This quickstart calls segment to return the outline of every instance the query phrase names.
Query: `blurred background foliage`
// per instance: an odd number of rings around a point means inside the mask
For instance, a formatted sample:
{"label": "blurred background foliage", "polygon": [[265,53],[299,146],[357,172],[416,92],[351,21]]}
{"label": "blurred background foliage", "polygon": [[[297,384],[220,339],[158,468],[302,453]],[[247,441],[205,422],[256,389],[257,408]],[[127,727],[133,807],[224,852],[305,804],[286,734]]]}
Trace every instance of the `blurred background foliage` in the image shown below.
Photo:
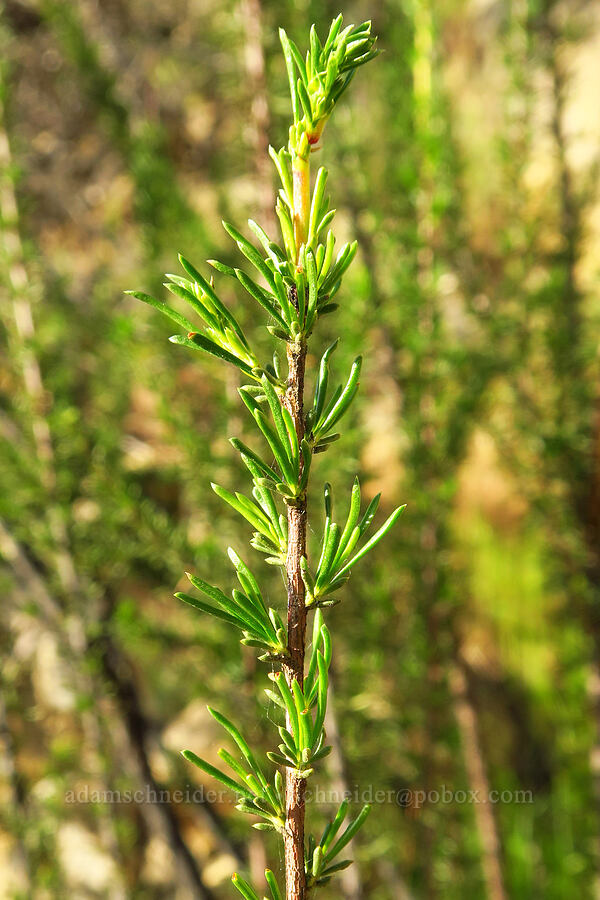
{"label": "blurred background foliage", "polygon": [[[382,489],[386,504],[409,503],[400,524],[351,581],[343,603],[328,615],[336,641],[335,710],[328,727],[336,748],[323,788],[394,791],[405,800],[378,804],[353,850],[358,860],[332,898],[590,898],[599,896],[600,706],[600,452],[598,376],[600,203],[598,195],[600,12],[598,0],[360,0],[342,9],[348,22],[369,18],[385,52],[342,105],[321,150],[330,170],[340,239],[357,236],[361,244],[334,321],[324,320],[314,351],[341,332],[337,363],[343,373],[358,350],[367,358],[352,427],[336,450],[334,490],[347,493],[358,470],[368,497]],[[236,398],[237,376],[170,346],[161,317],[121,292],[135,286],[156,292],[179,250],[199,265],[207,256],[236,261],[219,219],[242,224],[249,214],[271,228],[274,181],[265,148],[284,144],[289,101],[277,25],[299,39],[314,20],[322,33],[339,8],[327,0],[5,0],[0,17],[0,342],[0,518],[1,644],[0,897],[225,898],[232,869],[251,872],[258,885],[265,861],[228,802],[69,803],[69,791],[178,790],[202,784],[177,754],[186,745],[210,758],[219,745],[205,703],[233,712],[232,683],[248,701],[234,712],[259,742],[254,663],[217,623],[180,607],[172,597],[187,569],[228,585],[223,538],[240,550],[247,536],[207,486],[210,478],[230,487],[246,483],[226,438],[246,429]],[[418,791],[508,791],[505,803],[422,802]],[[250,335],[264,342],[254,310],[229,296]],[[278,575],[264,570],[271,598],[284,597]],[[334,471],[328,453],[319,459],[319,483]],[[325,818],[331,806],[314,803],[310,815]]]}

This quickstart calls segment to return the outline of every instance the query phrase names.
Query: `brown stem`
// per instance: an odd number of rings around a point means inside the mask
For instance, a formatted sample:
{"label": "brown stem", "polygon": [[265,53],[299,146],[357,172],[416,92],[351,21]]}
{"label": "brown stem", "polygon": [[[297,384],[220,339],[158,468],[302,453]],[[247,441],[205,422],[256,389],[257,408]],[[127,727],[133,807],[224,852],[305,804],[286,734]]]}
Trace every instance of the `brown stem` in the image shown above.
{"label": "brown stem", "polygon": [[[306,555],[306,524],[307,512],[306,497],[304,496],[288,507],[288,547],[286,563],[288,606],[288,646],[290,654],[289,662],[284,663],[284,673],[289,686],[295,678],[303,686],[306,623],[305,590],[301,572],[301,558]],[[294,770],[286,768],[286,820],[284,838],[286,881],[286,900],[303,900],[306,896],[306,884],[304,858],[305,781]],[[306,345],[302,344],[288,344],[287,354],[289,371],[284,404],[292,418],[300,442],[304,435],[304,423],[303,406]]]}

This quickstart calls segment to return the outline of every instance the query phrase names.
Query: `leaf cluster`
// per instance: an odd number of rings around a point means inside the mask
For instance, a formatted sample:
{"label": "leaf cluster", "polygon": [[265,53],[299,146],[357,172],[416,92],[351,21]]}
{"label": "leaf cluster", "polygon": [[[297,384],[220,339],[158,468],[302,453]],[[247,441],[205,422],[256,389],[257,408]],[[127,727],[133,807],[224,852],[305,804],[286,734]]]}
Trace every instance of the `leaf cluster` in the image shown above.
{"label": "leaf cluster", "polygon": [[256,756],[236,726],[218,711],[208,707],[210,713],[231,737],[242,754],[243,762],[239,762],[224,748],[219,748],[218,755],[230,768],[238,780],[212,765],[189,750],[185,750],[181,753],[186,759],[233,791],[239,798],[236,809],[262,820],[252,826],[260,830],[274,830],[281,831],[284,826],[284,793],[282,776],[279,770],[275,772],[272,785],[268,780]]}
{"label": "leaf cluster", "polygon": [[[245,900],[260,900],[259,896],[249,883],[236,873],[232,877],[232,881],[235,887]],[[271,895],[271,900],[283,900],[283,896],[277,884],[274,874],[270,869],[265,869],[265,876]],[[264,896],[264,900],[270,899]]]}
{"label": "leaf cluster", "polygon": [[346,827],[336,841],[336,838],[348,812],[348,800],[343,800],[334,818],[326,826],[317,845],[314,838],[311,834],[308,841],[305,864],[308,887],[327,884],[333,875],[352,865],[352,860],[348,859],[335,862],[335,859],[357,833],[369,814],[371,809],[370,805],[366,804],[355,818]]}
{"label": "leaf cluster", "polygon": [[[275,206],[282,237],[279,245],[252,218],[247,222],[255,240],[250,240],[232,224],[222,223],[250,267],[248,271],[214,259],[207,261],[219,275],[240,286],[267,314],[270,335],[305,353],[308,339],[320,317],[337,309],[334,299],[357,250],[357,242],[346,243],[335,253],[335,238],[330,228],[336,212],[326,191],[328,175],[325,167],[317,171],[311,197],[308,158],[336,104],[359,67],[377,55],[369,22],[343,28],[341,15],[333,23],[323,44],[312,27],[307,55],[302,57],[296,45],[281,31],[294,115],[287,148],[269,151],[282,183]],[[276,351],[270,363],[261,364],[241,326],[217,292],[213,278],[207,280],[184,256],[179,257],[186,276],[167,275],[166,289],[189,306],[202,323],[199,327],[170,305],[139,291],[129,292],[176,322],[184,332],[171,337],[173,343],[205,352],[235,366],[246,377],[239,393],[266,448],[259,452],[237,438],[231,439],[252,479],[250,495],[212,483],[215,493],[253,527],[251,546],[264,555],[267,563],[284,568],[288,552],[288,523],[280,508],[304,504],[314,455],[324,451],[341,436],[336,429],[358,391],[362,360],[357,356],[345,383],[329,389],[329,365],[337,340],[322,355],[312,405],[299,428],[286,404],[287,380]],[[320,608],[337,602],[328,598],[349,578],[350,570],[388,531],[402,510],[401,506],[365,544],[360,545],[377,509],[378,496],[360,516],[360,487],[356,479],[344,528],[333,521],[330,485],[325,486],[325,522],[319,562],[313,573],[305,557],[300,561],[307,605],[315,610],[308,671],[303,679],[286,677],[283,670],[289,658],[287,629],[278,611],[267,606],[255,576],[234,550],[227,550],[240,584],[229,595],[195,575],[187,575],[203,599],[182,592],[175,595],[195,608],[241,630],[241,643],[257,649],[261,660],[279,664],[281,670],[270,673],[273,685],[266,693],[281,715],[278,749],[267,753],[268,760],[304,779],[332,749],[326,745],[325,722],[332,651],[331,638]],[[185,758],[232,790],[238,797],[237,809],[258,818],[252,827],[282,833],[285,827],[285,798],[281,768],[269,777],[237,727],[213,709],[210,713],[228,733],[241,753],[241,760],[222,747],[218,753],[231,775],[186,749]],[[348,808],[343,804],[317,844],[312,838],[305,849],[309,887],[324,884],[349,861],[335,859],[366,817],[368,807],[338,836]],[[233,885],[246,900],[259,900],[254,888],[237,874]],[[266,874],[272,900],[281,900],[281,893],[269,869]],[[302,201],[295,196],[295,178],[302,175]],[[298,228],[296,204],[302,208],[302,227]]]}
{"label": "leaf cluster", "polygon": [[279,613],[272,608],[267,608],[255,577],[233,549],[229,547],[228,554],[235,568],[242,590],[233,589],[230,599],[219,589],[209,584],[198,577],[187,573],[190,583],[213,602],[210,604],[186,593],[181,592],[175,593],[175,597],[202,611],[239,628],[244,633],[240,643],[245,645],[255,647],[262,651],[261,660],[279,660],[288,656],[286,629]]}
{"label": "leaf cluster", "polygon": [[202,350],[216,357],[233,364],[248,376],[253,376],[253,370],[260,368],[240,325],[215,292],[212,282],[207,281],[195,267],[180,254],[179,260],[190,279],[170,274],[166,276],[169,280],[163,284],[172,294],[186,301],[204,323],[204,330],[199,332],[191,321],[167,304],[141,291],[125,291],[157,309],[184,329],[187,333],[175,335],[170,338],[171,342],[197,350]]}
{"label": "leaf cluster", "polygon": [[321,543],[321,551],[316,572],[312,572],[306,559],[302,559],[302,575],[306,589],[306,606],[331,606],[340,601],[336,599],[330,600],[322,599],[338,590],[348,581],[352,569],[387,533],[395,523],[405,508],[405,505],[398,507],[362,547],[357,547],[369,528],[378,507],[381,494],[376,495],[371,501],[362,516],[360,515],[361,501],[360,483],[357,476],[353,485],[347,518],[343,528],[333,521],[333,506],[331,485],[327,483],[324,489],[325,523]]}
{"label": "leaf cluster", "polygon": [[309,47],[304,58],[295,44],[281,28],[280,37],[286,63],[294,121],[290,129],[290,148],[301,157],[307,157],[311,146],[318,142],[324,127],[337,102],[349,85],[358,68],[376,57],[379,51],[375,47],[376,39],[371,33],[371,22],[367,21],[357,26],[352,25],[342,28],[343,18],[341,14],[332,22],[325,44],[321,43],[314,24],[311,28]]}
{"label": "leaf cluster", "polygon": [[292,768],[303,778],[308,778],[313,772],[312,764],[328,755],[332,748],[325,745],[324,721],[327,707],[328,671],[331,660],[331,641],[328,629],[323,622],[321,612],[317,611],[314,622],[312,651],[308,672],[301,687],[295,678],[290,689],[282,672],[271,675],[279,693],[267,689],[267,696],[286,713],[286,726],[279,726],[278,731],[282,741],[279,745],[279,752],[268,752],[267,757],[277,764]]}

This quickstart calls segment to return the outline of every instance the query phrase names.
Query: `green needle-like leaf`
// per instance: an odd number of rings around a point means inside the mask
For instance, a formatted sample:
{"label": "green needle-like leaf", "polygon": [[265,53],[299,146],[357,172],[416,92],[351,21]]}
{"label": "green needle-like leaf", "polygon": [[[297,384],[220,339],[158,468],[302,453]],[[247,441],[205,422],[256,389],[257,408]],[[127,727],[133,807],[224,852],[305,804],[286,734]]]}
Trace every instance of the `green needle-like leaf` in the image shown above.
{"label": "green needle-like leaf", "polygon": [[346,859],[330,866],[327,866],[321,873],[319,883],[323,883],[327,880],[329,880],[329,877],[347,868],[353,864],[353,860]]}
{"label": "green needle-like leaf", "polygon": [[320,873],[322,867],[323,861],[323,849],[318,845],[315,849],[312,860],[312,864],[311,869],[313,877],[317,878]]}
{"label": "green needle-like leaf", "polygon": [[269,294],[240,269],[235,269],[233,273],[248,293],[282,326],[286,333],[288,326],[285,320],[278,311]]}
{"label": "green needle-like leaf", "polygon": [[290,435],[284,419],[284,410],[277,394],[267,378],[263,375],[261,380],[266,398],[270,408],[272,416],[280,442],[285,447],[289,446]]}
{"label": "green needle-like leaf", "polygon": [[216,494],[233,508],[255,528],[266,536],[277,539],[277,535],[274,530],[270,521],[263,511],[259,506],[238,493],[234,495],[222,487],[212,482],[211,487]]}
{"label": "green needle-like leaf", "polygon": [[210,328],[212,328],[217,332],[222,331],[218,320],[187,288],[177,283],[172,283],[166,282],[162,285],[173,294],[183,299],[188,303]]}
{"label": "green needle-like leaf", "polygon": [[185,329],[188,332],[194,332],[194,325],[186,318],[163,302],[158,300],[143,292],[130,290],[123,293],[136,297],[135,298],[140,300],[153,307]]}
{"label": "green needle-like leaf", "polygon": [[228,751],[221,747],[217,752],[219,757],[243,780],[245,781],[247,774],[248,774],[243,767]]}
{"label": "green needle-like leaf", "polygon": [[293,115],[296,122],[300,120],[300,104],[296,86],[297,82],[295,68],[294,58],[287,35],[284,29],[280,27],[279,35],[283,50],[288,76],[291,99],[292,101]]}
{"label": "green needle-like leaf", "polygon": [[289,155],[286,159],[286,151],[283,149],[278,152],[276,152],[272,146],[269,146],[269,154],[277,169],[284,190],[288,198],[292,199],[293,190],[292,179],[289,172],[288,163]]}
{"label": "green needle-like leaf", "polygon": [[379,492],[370,502],[358,526],[361,536],[364,534],[370,525],[373,518],[377,510],[380,501],[381,495]]}
{"label": "green needle-like leaf", "polygon": [[340,538],[339,546],[334,563],[334,567],[343,554],[350,539],[354,531],[357,526],[360,513],[360,505],[361,499],[360,484],[357,476],[352,489],[349,512],[345,527]]}
{"label": "green needle-like leaf", "polygon": [[248,460],[257,467],[265,478],[271,479],[275,484],[279,479],[277,473],[266,464],[259,456],[240,440],[236,438],[230,438],[230,442],[234,448],[238,450],[245,462]]}
{"label": "green needle-like leaf", "polygon": [[290,460],[289,453],[284,444],[282,444],[277,435],[270,426],[262,412],[259,410],[254,412],[254,417],[258,425],[269,445],[285,479],[290,487],[294,485],[296,480],[292,461]]}
{"label": "green needle-like leaf", "polygon": [[316,434],[320,435],[324,435],[335,425],[348,409],[356,393],[358,386],[362,364],[362,356],[355,359],[347,382],[335,404],[327,409],[324,414],[323,421],[316,424]]}
{"label": "green needle-like leaf", "polygon": [[241,328],[233,315],[221,301],[208,281],[202,275],[186,258],[179,254],[179,261],[184,269],[197,284],[203,295],[212,305],[214,309],[222,315],[245,346],[248,347],[245,337]]}
{"label": "green needle-like leaf", "polygon": [[318,282],[317,265],[313,251],[309,247],[306,251],[306,264],[308,288],[309,292],[306,322],[306,331],[310,331],[316,315],[318,296]]}
{"label": "green needle-like leaf", "polygon": [[384,537],[394,524],[406,507],[405,504],[396,509],[376,533],[358,552],[345,566],[337,572],[336,579],[352,568],[361,559]]}
{"label": "green needle-like leaf", "polygon": [[271,892],[273,900],[283,900],[283,898],[273,873],[270,869],[265,869],[265,878]]}
{"label": "green needle-like leaf", "polygon": [[323,619],[323,615],[320,609],[316,609],[314,617],[313,626],[311,652],[308,671],[305,678],[304,685],[304,690],[307,695],[311,695],[317,668],[317,655],[322,642],[322,637],[321,630],[324,626]]}
{"label": "green needle-like leaf", "polygon": [[319,422],[324,408],[329,378],[329,359],[339,343],[337,338],[327,349],[322,356],[315,390],[315,394],[312,413],[311,414],[311,421],[314,427]]}
{"label": "green needle-like leaf", "polygon": [[326,583],[337,551],[340,535],[340,530],[337,524],[333,522],[327,533],[327,537],[319,566],[316,582],[316,586],[317,590]]}
{"label": "green needle-like leaf", "polygon": [[312,247],[317,234],[317,226],[323,215],[322,210],[324,196],[324,192],[328,175],[327,170],[322,166],[317,173],[310,211],[308,239],[308,246]]}
{"label": "green needle-like leaf", "polygon": [[211,715],[230,735],[244,756],[254,774],[258,777],[260,781],[266,783],[263,773],[253,752],[240,732],[232,722],[223,715],[213,708],[208,707],[208,710]]}
{"label": "green needle-like leaf", "polygon": [[242,371],[248,376],[253,377],[252,367],[242,360],[204,336],[194,331],[191,325],[190,332],[193,337],[186,337],[182,335],[174,335],[169,338],[170,342],[197,350],[203,350],[211,355],[231,363]]}
{"label": "green needle-like leaf", "polygon": [[366,804],[353,822],[349,824],[339,839],[327,853],[326,860],[328,862],[337,856],[340,851],[346,846],[358,831],[366,819],[369,814],[371,809],[370,805]]}
{"label": "green needle-like leaf", "polygon": [[273,274],[262,257],[256,249],[235,227],[228,223],[222,222],[223,226],[226,231],[236,242],[243,255],[248,259],[263,276],[273,291],[276,291],[276,287]]}
{"label": "green needle-like leaf", "polygon": [[232,278],[236,277],[234,268],[214,259],[208,259],[207,263],[220,272],[227,275]]}
{"label": "green needle-like leaf", "polygon": [[317,655],[318,667],[318,690],[317,713],[314,724],[312,738],[313,745],[318,739],[322,730],[325,718],[327,706],[328,676],[328,671],[327,664],[323,655],[319,651]]}
{"label": "green needle-like leaf", "polygon": [[349,805],[348,800],[343,800],[340,805],[334,819],[326,827],[323,833],[320,844],[326,852],[333,841],[341,826],[346,816]]}
{"label": "green needle-like leaf", "polygon": [[292,694],[283,674],[280,672],[275,675],[274,680],[280,691],[283,700],[286,706],[286,710],[289,716],[291,729],[297,745],[299,741],[299,725],[297,708]]}
{"label": "green needle-like leaf", "polygon": [[244,785],[239,784],[221,771],[189,750],[184,750],[181,755],[187,760],[202,770],[216,779],[236,793],[253,800],[254,794]]}
{"label": "green needle-like leaf", "polygon": [[232,877],[232,882],[238,891],[244,898],[244,900],[260,900],[253,888],[236,873]]}
{"label": "green needle-like leaf", "polygon": [[173,596],[196,608],[213,616],[241,628],[240,620],[221,609],[213,607],[206,603],[183,592],[178,592]]}

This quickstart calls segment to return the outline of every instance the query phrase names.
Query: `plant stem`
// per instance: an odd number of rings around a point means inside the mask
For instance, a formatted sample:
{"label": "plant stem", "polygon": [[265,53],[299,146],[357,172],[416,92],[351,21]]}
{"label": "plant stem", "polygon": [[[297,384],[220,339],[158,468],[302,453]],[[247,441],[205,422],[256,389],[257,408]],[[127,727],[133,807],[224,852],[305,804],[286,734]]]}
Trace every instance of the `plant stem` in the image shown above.
{"label": "plant stem", "polygon": [[293,162],[293,187],[294,223],[294,235],[298,257],[301,246],[306,243],[310,213],[310,167],[309,158],[304,159],[299,156],[295,156]]}
{"label": "plant stem", "polygon": [[[295,505],[288,508],[288,549],[286,563],[288,606],[288,646],[291,660],[284,667],[284,674],[289,685],[296,678],[299,684],[303,685],[306,623],[305,592],[300,563],[302,557],[306,555],[306,531],[307,505],[305,495]],[[304,900],[306,892],[304,857],[305,779],[299,777],[293,769],[286,768],[286,821],[284,838],[287,900]],[[304,436],[303,402],[306,349],[305,344],[289,344],[287,353],[289,369],[288,384],[284,402],[293,419],[299,440]]]}
{"label": "plant stem", "polygon": [[[306,555],[307,502],[305,494],[288,507],[288,546],[286,564],[288,607],[288,644],[290,659],[284,666],[284,674],[289,685],[296,679],[302,687],[304,671],[306,622],[305,589],[301,571],[301,558]],[[286,900],[305,900],[306,884],[304,856],[305,782],[294,770],[286,768],[286,819],[284,839],[286,882]],[[303,407],[306,343],[302,342],[287,344],[288,380],[284,403],[292,418],[300,443],[305,431]],[[294,161],[293,174],[294,196],[294,225],[297,251],[305,240],[310,210],[310,177],[309,162],[296,157]]]}

